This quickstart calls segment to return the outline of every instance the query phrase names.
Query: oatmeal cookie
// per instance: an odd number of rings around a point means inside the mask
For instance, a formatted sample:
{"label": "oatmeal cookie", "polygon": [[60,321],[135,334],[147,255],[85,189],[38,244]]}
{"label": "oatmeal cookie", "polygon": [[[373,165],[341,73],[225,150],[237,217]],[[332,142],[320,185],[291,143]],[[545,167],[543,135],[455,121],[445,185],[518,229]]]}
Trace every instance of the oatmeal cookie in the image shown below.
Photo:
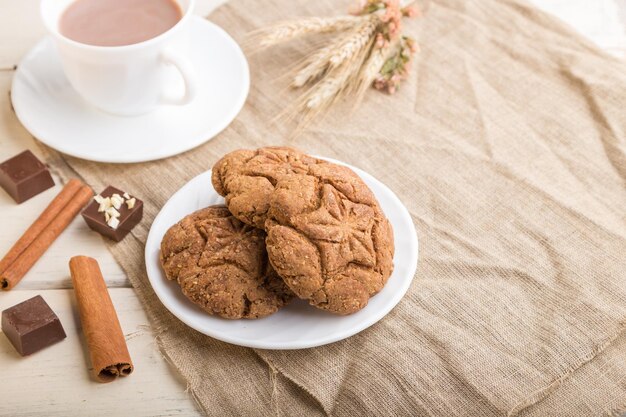
{"label": "oatmeal cookie", "polygon": [[382,289],[392,272],[394,251],[393,232],[374,195],[362,180],[349,168],[321,161],[315,164],[308,164],[306,172],[282,176],[272,188],[265,226],[267,233],[266,245],[270,261],[273,267],[298,297],[309,300],[310,304],[337,314],[350,314],[364,308],[370,298]]}
{"label": "oatmeal cookie", "polygon": [[297,150],[285,147],[268,147],[255,150],[236,150],[222,157],[215,165],[212,172],[212,182],[216,191],[226,199],[226,204],[233,215],[241,221],[259,228],[264,228],[265,222],[269,208],[269,202],[275,186],[278,181],[285,176],[293,174],[303,174],[308,172],[310,166],[319,163],[320,161]]}
{"label": "oatmeal cookie", "polygon": [[230,319],[246,318],[250,319],[263,317],[274,313],[291,299],[293,294],[269,264],[265,247],[265,231],[244,224],[234,217],[225,206],[213,206],[195,212],[187,216],[169,229],[161,242],[160,262],[168,279],[177,281],[186,297],[210,314]]}

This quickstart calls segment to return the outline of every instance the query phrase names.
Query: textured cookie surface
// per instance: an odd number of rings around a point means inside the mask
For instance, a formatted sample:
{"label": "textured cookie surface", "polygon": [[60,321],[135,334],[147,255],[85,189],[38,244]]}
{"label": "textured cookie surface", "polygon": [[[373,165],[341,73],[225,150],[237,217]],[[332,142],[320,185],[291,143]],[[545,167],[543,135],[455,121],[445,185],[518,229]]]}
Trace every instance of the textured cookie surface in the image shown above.
{"label": "textured cookie surface", "polygon": [[245,224],[233,217],[225,206],[213,206],[193,213],[187,216],[169,229],[162,240],[160,257],[162,266],[168,279],[177,281],[186,297],[209,313],[230,319],[249,318],[259,318],[272,314],[289,301],[293,294],[269,264],[265,247],[265,232]]}
{"label": "textured cookie surface", "polygon": [[291,174],[303,174],[308,172],[311,166],[316,164],[320,161],[292,148],[278,147],[268,147],[255,150],[236,150],[226,155],[217,162],[213,168],[212,175],[212,182],[216,191],[226,199],[226,204],[234,216],[246,223],[263,229],[269,208],[269,202],[275,186],[280,179]]}
{"label": "textured cookie surface", "polygon": [[392,229],[373,194],[363,181],[349,168],[322,161],[309,165],[306,173],[287,175],[278,180],[271,195],[265,226],[268,235],[266,242],[270,263],[298,297],[306,299],[314,306],[339,314],[350,314],[364,308],[370,298],[382,289],[392,272],[394,247]]}

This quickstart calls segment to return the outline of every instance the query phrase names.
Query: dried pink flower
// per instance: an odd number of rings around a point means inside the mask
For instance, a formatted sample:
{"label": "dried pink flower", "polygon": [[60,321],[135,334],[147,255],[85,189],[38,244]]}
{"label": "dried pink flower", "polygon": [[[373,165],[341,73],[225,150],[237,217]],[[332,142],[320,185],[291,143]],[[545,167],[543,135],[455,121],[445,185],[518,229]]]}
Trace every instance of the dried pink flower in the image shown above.
{"label": "dried pink flower", "polygon": [[388,26],[390,33],[397,31],[398,27],[397,23],[393,22],[395,21],[390,21],[388,25]]}
{"label": "dried pink flower", "polygon": [[376,48],[380,49],[384,47],[385,47],[386,41],[382,33],[378,33],[376,36],[375,45]]}
{"label": "dried pink flower", "polygon": [[400,83],[408,78],[411,68],[411,63],[413,55],[412,51],[416,48],[415,43],[410,37],[402,37],[399,42],[398,49],[384,64],[377,79],[373,82],[373,87],[381,91],[385,91],[390,94],[395,93]]}

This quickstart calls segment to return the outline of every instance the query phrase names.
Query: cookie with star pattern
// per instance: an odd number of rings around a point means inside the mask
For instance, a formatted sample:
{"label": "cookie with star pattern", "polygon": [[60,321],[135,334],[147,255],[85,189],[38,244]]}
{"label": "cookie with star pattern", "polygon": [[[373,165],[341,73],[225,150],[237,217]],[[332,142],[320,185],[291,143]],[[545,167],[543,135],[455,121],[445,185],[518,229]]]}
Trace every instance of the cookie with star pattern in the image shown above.
{"label": "cookie with star pattern", "polygon": [[323,161],[308,165],[305,172],[280,176],[273,187],[264,225],[267,233],[266,245],[269,259],[273,267],[298,297],[308,300],[310,304],[333,313],[342,315],[354,313],[367,305],[369,299],[383,288],[393,270],[394,241],[392,227],[382,211],[374,195],[360,177],[347,167]]}
{"label": "cookie with star pattern", "polygon": [[265,232],[244,223],[234,217],[225,206],[212,206],[193,213],[185,217],[166,232],[161,243],[160,261],[167,278],[178,282],[185,296],[208,313],[229,319],[253,319],[267,316],[277,311],[293,297],[292,291],[288,288],[269,263],[265,246]]}
{"label": "cookie with star pattern", "polygon": [[245,149],[236,150],[225,155],[215,164],[212,170],[212,184],[217,193],[225,197],[226,204],[234,216],[246,223],[262,229],[265,227],[270,199],[276,184],[281,178],[289,175],[307,173],[310,167],[321,162],[319,159],[311,157],[295,149],[286,147],[265,147],[253,150]]}

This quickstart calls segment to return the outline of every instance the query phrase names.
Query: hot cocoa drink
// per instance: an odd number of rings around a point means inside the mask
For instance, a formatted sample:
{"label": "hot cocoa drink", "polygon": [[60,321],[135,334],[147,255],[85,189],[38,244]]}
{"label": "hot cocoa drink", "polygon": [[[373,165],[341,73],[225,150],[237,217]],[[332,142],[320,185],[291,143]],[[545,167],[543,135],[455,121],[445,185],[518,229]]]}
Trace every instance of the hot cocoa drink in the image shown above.
{"label": "hot cocoa drink", "polygon": [[174,26],[182,17],[181,7],[173,0],[76,0],[66,9],[59,22],[59,30],[65,37],[81,43],[98,46],[120,46],[133,44],[148,40],[165,32]]}

